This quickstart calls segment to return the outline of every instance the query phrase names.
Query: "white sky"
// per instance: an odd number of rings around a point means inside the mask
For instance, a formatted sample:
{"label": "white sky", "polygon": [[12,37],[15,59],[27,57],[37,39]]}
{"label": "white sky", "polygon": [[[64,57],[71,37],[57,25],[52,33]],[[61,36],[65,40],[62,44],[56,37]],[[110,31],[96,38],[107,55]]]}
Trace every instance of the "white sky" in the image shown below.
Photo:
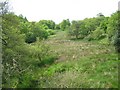
{"label": "white sky", "polygon": [[64,19],[70,19],[70,21],[73,20],[80,20],[85,18],[94,17],[99,13],[101,12],[102,13],[106,16],[108,16],[113,13],[117,10],[118,10],[118,1],[120,1],[120,0],[8,0],[12,2],[11,5],[13,7],[13,11],[18,15],[21,14],[24,16],[26,16],[29,21],[38,21],[43,19],[48,20],[52,20],[56,22],[57,23],[61,22]]}

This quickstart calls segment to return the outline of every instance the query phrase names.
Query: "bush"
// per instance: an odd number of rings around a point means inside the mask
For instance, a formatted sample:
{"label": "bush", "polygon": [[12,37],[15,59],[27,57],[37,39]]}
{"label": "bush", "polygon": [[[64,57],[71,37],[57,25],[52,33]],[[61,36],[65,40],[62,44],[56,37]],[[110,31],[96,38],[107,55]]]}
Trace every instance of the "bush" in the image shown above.
{"label": "bush", "polygon": [[39,65],[40,66],[49,65],[53,63],[54,63],[55,59],[56,61],[57,56],[55,55],[48,55],[50,56],[46,56],[44,59],[44,61],[43,59]]}
{"label": "bush", "polygon": [[55,31],[51,29],[48,29],[47,31],[48,35],[54,35],[55,33]]}
{"label": "bush", "polygon": [[108,38],[103,38],[105,39],[103,39],[98,42],[105,45],[109,45],[109,41]]}
{"label": "bush", "polygon": [[36,36],[31,32],[30,32],[26,34],[25,42],[28,43],[32,43],[36,41]]}
{"label": "bush", "polygon": [[120,53],[120,35],[118,35],[118,32],[114,40],[114,43],[117,53]]}
{"label": "bush", "polygon": [[41,39],[47,39],[49,35],[48,35],[47,31],[43,30],[42,30],[40,31],[39,32],[39,36],[38,34],[39,39],[43,40]]}
{"label": "bush", "polygon": [[101,27],[98,27],[98,28],[86,37],[86,38],[88,41],[95,40],[99,40],[105,38],[107,35],[103,32],[105,31],[99,28]]}
{"label": "bush", "polygon": [[52,64],[55,60],[57,56],[55,55],[51,52],[50,53],[50,49],[49,46],[46,45],[42,42],[38,41],[32,45],[29,45],[30,49],[31,59],[35,60],[31,62],[33,63],[31,64],[34,64],[34,67],[39,66],[39,67],[43,66],[47,64],[47,65]]}
{"label": "bush", "polygon": [[104,30],[101,30],[99,26],[95,31],[92,32],[92,35],[95,40],[97,40],[101,39],[105,37]]}

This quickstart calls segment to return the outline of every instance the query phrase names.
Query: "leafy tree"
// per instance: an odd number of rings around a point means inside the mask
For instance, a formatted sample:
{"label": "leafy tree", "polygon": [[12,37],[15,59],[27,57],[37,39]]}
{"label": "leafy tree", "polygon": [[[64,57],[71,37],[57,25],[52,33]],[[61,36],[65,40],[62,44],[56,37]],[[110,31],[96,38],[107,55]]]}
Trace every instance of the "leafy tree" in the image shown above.
{"label": "leafy tree", "polygon": [[80,20],[82,21],[72,21],[72,23],[68,31],[69,31],[69,35],[75,36],[77,40],[79,38],[84,38],[87,34],[88,36],[88,32],[85,26],[85,25],[84,21]]}
{"label": "leafy tree", "polygon": [[55,31],[51,29],[47,29],[49,30],[46,30],[49,36],[52,35],[56,34],[55,33]]}
{"label": "leafy tree", "polygon": [[60,29],[64,31],[64,30],[70,26],[70,22],[68,18],[67,20],[63,20],[60,24]]}
{"label": "leafy tree", "polygon": [[11,83],[13,83],[11,79],[12,78],[15,76],[18,76],[22,74],[21,71],[27,67],[25,66],[24,66],[22,62],[26,63],[25,62],[24,59],[28,53],[27,50],[26,45],[25,47],[24,35],[20,34],[20,31],[18,30],[19,26],[19,24],[17,16],[11,13],[7,14],[3,14],[2,17],[2,36],[3,52],[2,50],[3,56],[2,55],[3,60],[2,63],[4,67],[3,68],[3,84],[7,83],[8,87],[12,87],[10,86],[14,84]]}
{"label": "leafy tree", "polygon": [[[37,37],[39,39],[47,38],[48,34],[46,30],[41,27],[43,26],[39,26],[39,23],[33,22],[28,22],[27,19],[22,16],[18,16],[13,13],[7,11],[8,6],[8,2],[3,2],[3,6],[2,7],[0,6],[1,9],[6,11],[2,11],[1,15],[2,19],[2,38],[0,38],[2,41],[2,62],[3,68],[2,83],[2,87],[8,88],[13,87],[11,88],[24,87],[24,88],[27,87],[33,86],[33,88],[35,84],[33,84],[32,80],[34,80],[32,74],[33,76],[34,68],[40,65],[37,65],[41,63],[41,61],[45,63],[43,64],[50,63],[52,62],[49,60],[55,61],[54,56],[52,56],[49,52],[49,48],[40,42],[40,40],[37,42],[33,44],[26,44],[29,43],[36,41]],[[5,8],[7,9],[2,9]],[[24,42],[26,41],[27,43]]]}
{"label": "leafy tree", "polygon": [[79,38],[80,30],[80,24],[76,21],[72,21],[72,24],[70,28],[71,31],[70,32],[71,35],[76,37],[77,40]]}
{"label": "leafy tree", "polygon": [[120,11],[118,11],[116,12],[118,16],[117,27],[117,32],[115,36],[114,44],[117,52],[118,54],[118,58],[120,61]]}
{"label": "leafy tree", "polygon": [[44,27],[44,29],[53,29],[54,31],[55,27],[55,22],[51,20],[40,20],[39,23],[39,25]]}
{"label": "leafy tree", "polygon": [[35,23],[33,27],[32,26],[32,30],[33,32],[36,37],[39,37],[39,39],[47,39],[48,35],[47,31],[44,29],[40,27],[39,23]]}
{"label": "leafy tree", "polygon": [[98,28],[102,20],[105,20],[103,18],[105,17],[97,17],[95,18],[86,19],[84,20],[86,24],[85,26],[87,30],[87,32],[88,30],[90,35],[91,32],[92,31],[96,30],[97,26]]}
{"label": "leafy tree", "polygon": [[87,36],[88,34],[88,32],[85,26],[85,24],[84,20],[80,20],[79,22],[78,20],[79,26],[80,30],[79,28],[80,32],[79,35],[80,33],[80,38],[83,38]]}
{"label": "leafy tree", "polygon": [[22,34],[25,34],[25,39],[26,43],[32,43],[36,41],[37,39],[36,40],[37,37],[42,40],[45,39],[47,39],[48,35],[48,33],[45,29],[45,26],[41,26],[39,23],[35,22],[30,22],[32,23],[28,22],[22,22],[24,21],[20,22],[20,30]]}
{"label": "leafy tree", "polygon": [[26,35],[25,42],[28,43],[32,43],[36,41],[36,37],[32,32],[28,32]]}
{"label": "leafy tree", "polygon": [[104,30],[105,33],[107,33],[107,29],[108,21],[109,17],[105,17],[103,21],[102,20],[99,27]]}
{"label": "leafy tree", "polygon": [[118,23],[118,16],[117,12],[113,14],[112,14],[110,18],[108,19],[107,30],[108,38],[110,42],[113,42],[114,40],[117,29]]}
{"label": "leafy tree", "polygon": [[90,39],[94,40],[98,40],[102,39],[106,37],[106,33],[105,35],[104,30],[99,27],[97,27],[96,30],[93,31],[89,36]]}
{"label": "leafy tree", "polygon": [[[23,74],[29,71],[31,71],[31,69],[29,69],[31,65],[28,61],[30,59],[29,56],[30,56],[28,47],[25,42],[24,37],[25,37],[23,33],[22,35],[19,29],[20,29],[20,24],[18,16],[14,15],[13,13],[7,12],[8,13],[3,13],[2,16],[2,63],[3,67],[2,82],[3,87],[7,88],[12,87],[17,87],[17,85],[21,83],[21,79],[22,75],[25,75]],[[4,5],[4,7],[7,7],[7,5]]]}
{"label": "leafy tree", "polygon": [[47,26],[48,24],[49,29],[53,29],[54,31],[55,27],[55,22],[51,20],[48,20]]}
{"label": "leafy tree", "polygon": [[18,17],[21,23],[22,22],[28,22],[27,18],[25,17],[24,17],[21,13]]}

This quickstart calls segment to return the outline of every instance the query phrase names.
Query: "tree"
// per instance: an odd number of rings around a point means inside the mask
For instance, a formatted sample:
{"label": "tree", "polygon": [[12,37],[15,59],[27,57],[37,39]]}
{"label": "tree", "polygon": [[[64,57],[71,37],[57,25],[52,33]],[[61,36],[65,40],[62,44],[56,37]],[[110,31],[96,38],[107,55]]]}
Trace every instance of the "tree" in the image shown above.
{"label": "tree", "polygon": [[[29,57],[28,54],[29,53],[24,40],[24,35],[22,34],[20,34],[20,32],[19,28],[20,24],[17,16],[12,13],[8,12],[4,13],[2,13],[2,60],[3,70],[2,81],[3,81],[2,83],[3,87],[13,87],[13,85],[14,85],[16,81],[15,82],[13,78],[17,77],[17,79],[19,83],[19,79],[18,77],[20,77],[24,72],[21,71],[25,70],[28,66],[25,65],[27,64],[29,65],[26,60],[27,57]],[[7,7],[7,3],[3,6],[6,7]]]}
{"label": "tree", "polygon": [[63,20],[60,24],[60,29],[64,31],[64,30],[70,26],[70,22],[68,18],[67,20]]}
{"label": "tree", "polygon": [[106,33],[107,31],[109,41],[112,42],[113,42],[117,31],[118,23],[118,13],[116,12],[115,14],[114,12],[108,20],[107,28]]}
{"label": "tree", "polygon": [[70,33],[69,31],[70,35],[77,37],[75,38],[78,39],[80,32],[80,24],[76,21],[72,21],[72,24],[70,28]]}
{"label": "tree", "polygon": [[104,32],[104,30],[99,27],[97,27],[96,30],[95,30],[89,35],[91,39],[95,40],[99,40],[105,38],[106,36]]}
{"label": "tree", "polygon": [[120,11],[117,12],[118,17],[117,26],[117,32],[115,36],[116,36],[114,42],[115,47],[118,54],[118,58],[120,61]]}
{"label": "tree", "polygon": [[105,17],[103,21],[102,20],[99,27],[104,30],[105,33],[107,33],[107,29],[108,21],[109,17]]}
{"label": "tree", "polygon": [[[41,61],[42,59],[44,63],[45,64],[49,61],[52,60],[53,60],[53,57],[49,58],[50,53],[48,55],[49,48],[42,43],[41,43],[39,39],[42,38],[46,38],[47,36],[47,31],[40,26],[39,25],[38,23],[34,22],[29,22],[24,18],[22,16],[18,16],[13,13],[6,11],[2,11],[5,12],[1,14],[2,18],[2,38],[1,37],[0,39],[2,39],[2,62],[3,67],[2,82],[2,87],[5,88],[9,88],[30,87],[31,85],[33,86],[36,84],[33,84],[32,79],[33,81],[33,76],[30,74],[33,74],[34,71],[33,71],[36,66],[41,63]],[[33,44],[27,44],[27,43],[30,43],[36,40],[37,37],[39,41]],[[6,2],[3,7],[3,8],[7,8]],[[28,40],[26,44],[24,40]],[[45,59],[49,60],[47,61],[44,61]],[[38,61],[39,59],[39,63]]]}
{"label": "tree", "polygon": [[82,21],[85,23],[85,28],[89,35],[92,31],[96,30],[96,28],[100,26],[100,24],[104,19],[104,17],[95,17],[97,18],[93,17],[95,18],[87,18]]}
{"label": "tree", "polygon": [[48,34],[46,30],[48,29],[45,30],[43,26],[42,28],[39,24],[40,23],[34,23],[32,27],[31,26],[31,30],[36,38],[39,37],[40,40],[45,39],[49,38],[48,37]]}
{"label": "tree", "polygon": [[32,32],[28,32],[26,35],[25,42],[28,43],[32,43],[36,41],[36,37]]}
{"label": "tree", "polygon": [[39,25],[44,27],[44,29],[53,29],[54,31],[55,27],[55,22],[51,20],[40,20],[39,23]]}
{"label": "tree", "polygon": [[48,20],[47,23],[47,25],[49,29],[53,29],[54,31],[55,27],[55,22],[51,20]]}

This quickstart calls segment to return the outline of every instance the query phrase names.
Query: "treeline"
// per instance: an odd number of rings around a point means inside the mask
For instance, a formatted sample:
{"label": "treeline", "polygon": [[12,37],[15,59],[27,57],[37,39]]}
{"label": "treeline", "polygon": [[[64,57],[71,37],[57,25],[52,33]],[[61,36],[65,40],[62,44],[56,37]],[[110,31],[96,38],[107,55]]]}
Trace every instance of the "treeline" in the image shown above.
{"label": "treeline", "polygon": [[26,17],[25,19],[22,15],[17,17],[20,19],[20,32],[23,34],[25,34],[25,42],[28,43],[32,43],[36,41],[37,40],[37,36],[40,40],[47,39],[48,37],[49,36],[55,34],[55,30],[54,32],[55,28],[55,22],[51,20],[41,20],[38,22],[31,22],[27,21]]}
{"label": "treeline", "polygon": [[118,26],[118,14],[119,12],[118,11],[114,13],[109,17],[106,17],[101,13],[98,14],[97,17],[89,18],[85,18],[84,20],[80,20],[76,21],[74,20],[71,22],[68,21],[70,20],[63,20],[63,22],[59,24],[61,30],[65,30],[68,31],[68,36],[69,34],[70,38],[83,39],[85,39],[89,41],[94,40],[98,40],[105,39],[105,38],[109,40],[107,41],[114,42],[114,40],[117,34]]}
{"label": "treeline", "polygon": [[68,33],[68,37],[71,39],[81,39],[91,41],[95,40],[93,41],[99,41],[104,44],[111,44],[115,46],[117,52],[120,53],[120,11],[117,11],[110,16],[111,17],[106,17],[101,13],[97,14],[97,16],[92,18],[86,18],[83,20],[74,20],[71,22],[70,23],[69,19],[65,20],[63,20],[60,24],[56,25],[57,29],[67,31]]}
{"label": "treeline", "polygon": [[35,43],[33,42],[37,41],[37,37],[40,41],[41,40],[47,39],[50,35],[54,35],[56,31],[60,30],[67,31],[70,38],[71,39],[75,39],[73,38],[80,39],[84,39],[89,41],[94,40],[100,40],[105,39],[109,42],[112,42],[112,44],[117,36],[118,28],[118,15],[119,11],[118,11],[114,13],[109,17],[106,17],[102,14],[100,13],[96,16],[98,17],[90,18],[86,18],[83,20],[76,20],[78,21],[73,20],[71,23],[69,20],[70,19],[64,20],[60,23],[59,24],[55,24],[55,22],[51,20],[41,20],[38,22],[29,22],[26,18],[21,15],[18,16],[13,13],[6,14],[5,18],[6,17],[8,18],[13,17],[14,19],[15,20],[11,22],[14,23],[16,20],[16,25],[18,26],[20,34],[22,34],[24,37],[26,43]]}

